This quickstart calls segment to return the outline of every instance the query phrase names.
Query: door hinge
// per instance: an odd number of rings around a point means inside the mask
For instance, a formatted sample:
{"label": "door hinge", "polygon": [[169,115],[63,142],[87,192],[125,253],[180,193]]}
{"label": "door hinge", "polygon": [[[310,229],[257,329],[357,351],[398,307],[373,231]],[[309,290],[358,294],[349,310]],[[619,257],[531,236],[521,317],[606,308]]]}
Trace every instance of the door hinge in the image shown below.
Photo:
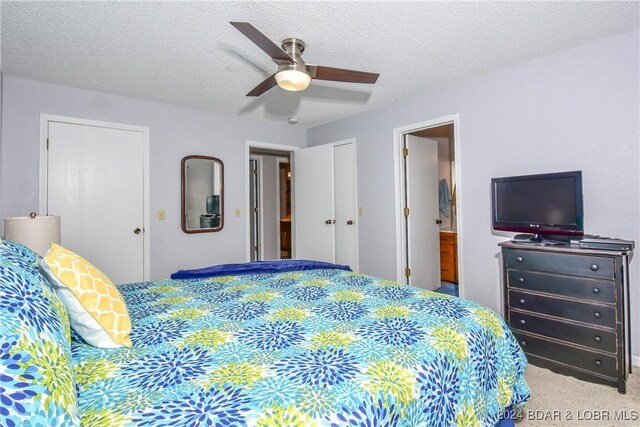
{"label": "door hinge", "polygon": [[48,151],[49,147],[49,138],[47,138],[46,141],[46,148]]}
{"label": "door hinge", "polygon": [[258,209],[256,206],[254,209],[254,213],[258,214],[256,213],[258,213]]}
{"label": "door hinge", "polygon": [[257,169],[255,168],[254,167],[253,172],[256,176],[257,174]]}
{"label": "door hinge", "polygon": [[259,250],[259,248],[256,244],[255,248],[255,252],[258,252]]}
{"label": "door hinge", "polygon": [[408,208],[404,208],[403,212],[405,217],[408,217],[410,213],[410,209]]}
{"label": "door hinge", "polygon": [[410,277],[411,275],[411,269],[409,268],[405,268],[405,275],[406,277]]}
{"label": "door hinge", "polygon": [[403,157],[408,157],[409,152],[408,148],[404,148],[403,147],[402,152]]}

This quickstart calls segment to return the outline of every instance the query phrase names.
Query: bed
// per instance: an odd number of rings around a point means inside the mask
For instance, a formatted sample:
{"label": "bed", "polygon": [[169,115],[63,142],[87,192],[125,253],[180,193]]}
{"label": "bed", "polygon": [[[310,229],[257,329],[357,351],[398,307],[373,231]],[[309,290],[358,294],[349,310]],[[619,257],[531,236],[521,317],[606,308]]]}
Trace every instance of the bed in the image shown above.
{"label": "bed", "polygon": [[[15,398],[0,399],[0,425],[14,425],[38,417],[68,423],[79,422],[70,413],[76,410],[84,426],[197,426],[201,425],[256,426],[394,426],[495,425],[527,401],[530,393],[523,376],[527,361],[508,328],[496,314],[475,303],[344,270],[325,268],[301,271],[225,276],[120,285],[132,319],[132,348],[102,349],[90,346],[71,334],[63,311],[30,266],[32,254],[12,255],[8,262],[6,256],[0,260],[0,320],[22,316],[15,309],[10,313],[2,303],[8,293],[5,285],[15,270],[39,285],[55,307],[46,313],[60,327],[44,335],[57,338],[56,352],[69,355],[56,362],[31,369],[28,363],[15,363],[17,355],[28,362],[30,356],[15,331],[0,324],[3,339],[0,348],[0,391]],[[77,390],[77,410],[72,403],[52,398],[58,384],[23,385],[31,378],[47,378],[47,368],[59,375],[70,376]],[[14,372],[19,367],[30,371],[21,375]]]}

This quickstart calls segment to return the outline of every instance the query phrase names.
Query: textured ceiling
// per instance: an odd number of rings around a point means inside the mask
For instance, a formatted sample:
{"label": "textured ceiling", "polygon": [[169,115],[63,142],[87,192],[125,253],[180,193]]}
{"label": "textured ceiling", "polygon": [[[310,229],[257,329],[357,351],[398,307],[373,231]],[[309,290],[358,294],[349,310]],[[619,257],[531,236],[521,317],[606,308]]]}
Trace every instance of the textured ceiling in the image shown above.
{"label": "textured ceiling", "polygon": [[[304,2],[3,2],[1,6],[2,71],[6,74],[126,96],[285,123],[288,117],[299,117],[299,126],[310,127],[376,107],[434,88],[637,28],[640,22],[638,2]],[[230,25],[228,21],[248,21],[278,44],[285,37],[296,36],[307,43],[304,59],[310,63],[376,72],[382,74],[375,86],[315,81],[307,91],[295,93],[275,88],[259,98],[247,98],[244,94],[277,69],[268,56]]]}

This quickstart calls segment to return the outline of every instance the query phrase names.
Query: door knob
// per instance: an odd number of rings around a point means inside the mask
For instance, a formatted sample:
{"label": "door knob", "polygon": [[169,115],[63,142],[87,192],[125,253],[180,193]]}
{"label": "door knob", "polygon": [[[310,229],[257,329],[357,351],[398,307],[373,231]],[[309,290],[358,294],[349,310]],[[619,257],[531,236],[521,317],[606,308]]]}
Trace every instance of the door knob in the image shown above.
{"label": "door knob", "polygon": [[332,224],[332,220],[331,219],[327,219],[325,222],[325,224],[330,225]]}
{"label": "door knob", "polygon": [[132,231],[136,234],[140,234],[142,230],[140,228],[136,228]]}
{"label": "door knob", "polygon": [[347,225],[353,225],[354,223],[354,221],[352,220],[348,220],[347,223]]}
{"label": "door knob", "polygon": [[442,223],[442,220],[438,219],[437,220],[436,218],[435,223],[439,225],[440,224]]}

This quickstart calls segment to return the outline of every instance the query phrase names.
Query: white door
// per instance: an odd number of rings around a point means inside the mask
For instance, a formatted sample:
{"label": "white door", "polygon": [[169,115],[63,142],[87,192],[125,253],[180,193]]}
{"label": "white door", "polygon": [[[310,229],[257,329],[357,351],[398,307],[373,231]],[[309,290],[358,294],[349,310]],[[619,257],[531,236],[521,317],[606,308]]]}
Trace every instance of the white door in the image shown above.
{"label": "white door", "polygon": [[296,258],[331,262],[335,260],[334,222],[333,149],[333,144],[328,144],[295,151],[293,178],[295,182],[294,189],[295,223],[295,240]]}
{"label": "white door", "polygon": [[409,267],[411,272],[408,283],[426,289],[433,290],[440,286],[439,226],[436,222],[439,218],[438,191],[438,164],[437,141],[406,135],[405,140],[408,155],[406,159],[406,181],[407,203],[409,214],[407,218],[407,234]]}
{"label": "white door", "polygon": [[349,143],[334,146],[334,186],[335,208],[335,263],[343,265],[349,265],[354,271],[358,271],[357,236],[357,226],[356,171],[355,144]]}
{"label": "white door", "polygon": [[47,213],[61,216],[61,240],[63,245],[90,261],[101,270],[116,284],[143,281],[144,277],[144,149],[144,132],[57,122],[48,122]]}

